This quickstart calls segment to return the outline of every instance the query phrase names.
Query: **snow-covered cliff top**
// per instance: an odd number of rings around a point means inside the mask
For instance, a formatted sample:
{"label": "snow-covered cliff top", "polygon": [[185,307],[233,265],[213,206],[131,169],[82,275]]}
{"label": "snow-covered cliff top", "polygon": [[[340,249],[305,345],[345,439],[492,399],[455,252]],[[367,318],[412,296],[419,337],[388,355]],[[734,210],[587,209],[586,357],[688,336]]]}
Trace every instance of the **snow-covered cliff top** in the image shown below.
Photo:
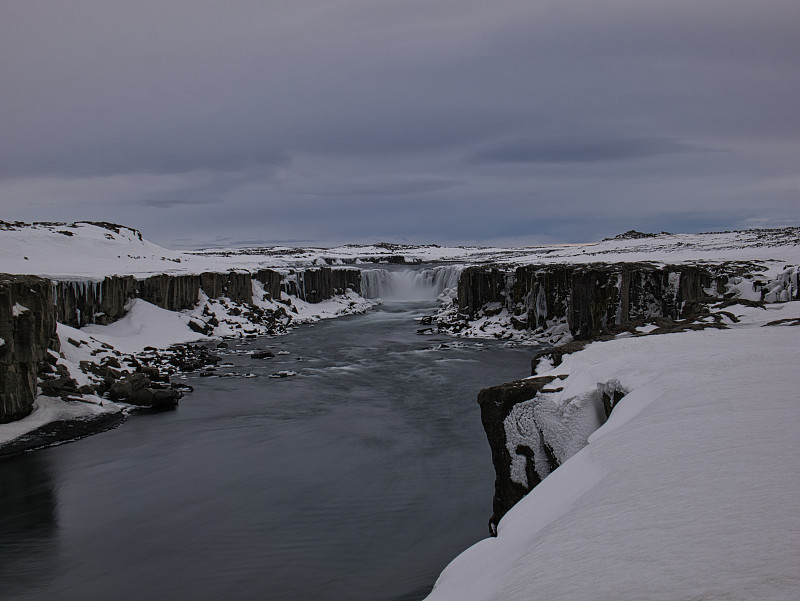
{"label": "snow-covered cliff top", "polygon": [[561,365],[543,375],[566,375],[559,388],[564,411],[568,414],[571,401],[610,382],[627,392],[604,425],[590,436],[589,444],[546,478],[500,520],[498,537],[481,541],[455,559],[444,571],[428,601],[501,601],[529,599],[572,601],[611,599],[627,601],[794,600],[800,587],[798,532],[800,528],[800,473],[796,468],[800,414],[798,388],[800,301],[757,308],[736,306],[728,308],[741,320],[725,330],[704,330],[597,342],[566,358]]}
{"label": "snow-covered cliff top", "polygon": [[416,246],[388,244],[370,245],[348,245],[329,249],[275,247],[251,249],[220,249],[185,252],[169,250],[149,242],[136,230],[112,224],[91,222],[29,224],[0,222],[0,272],[33,274],[61,278],[99,278],[112,274],[144,276],[159,273],[194,273],[240,269],[276,268],[331,263],[358,263],[362,261],[389,261],[401,255],[408,262],[443,262],[524,264],[529,263],[653,262],[658,263],[745,261],[772,261],[778,263],[796,264],[800,262],[800,228],[697,234],[661,234],[643,237],[624,236],[593,243],[520,248]]}

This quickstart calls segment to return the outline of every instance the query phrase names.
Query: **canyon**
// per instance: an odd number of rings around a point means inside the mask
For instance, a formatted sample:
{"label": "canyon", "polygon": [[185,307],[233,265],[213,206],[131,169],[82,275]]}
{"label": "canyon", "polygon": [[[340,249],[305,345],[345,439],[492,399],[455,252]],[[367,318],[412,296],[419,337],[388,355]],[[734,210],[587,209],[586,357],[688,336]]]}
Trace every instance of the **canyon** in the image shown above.
{"label": "canyon", "polygon": [[[490,448],[496,478],[489,532],[506,546],[509,519],[530,511],[542,499],[581,464],[581,460],[614,424],[628,421],[642,389],[641,377],[661,377],[686,355],[698,366],[719,353],[741,362],[741,348],[726,347],[724,340],[774,340],[791,357],[790,333],[800,320],[795,309],[800,301],[800,231],[794,229],[690,235],[625,235],[590,245],[533,249],[449,249],[440,247],[350,246],[337,249],[251,249],[177,253],[149,245],[135,230],[107,224],[46,225],[26,230],[24,224],[10,227],[20,245],[20,231],[61,243],[83,241],[94,251],[107,244],[95,266],[82,269],[27,250],[24,258],[6,264],[29,267],[35,275],[14,272],[0,277],[0,422],[22,423],[46,393],[66,404],[89,403],[92,410],[118,402],[142,406],[175,405],[182,394],[178,376],[188,371],[213,376],[215,344],[283,335],[297,325],[321,318],[363,313],[384,297],[438,299],[438,308],[419,318],[419,335],[448,335],[455,340],[488,339],[521,348],[531,345],[529,374],[476,391],[481,420]],[[431,598],[456,599],[468,576],[451,577],[456,567],[445,571]],[[630,352],[636,373],[613,360]],[[124,348],[122,333],[137,332],[137,343]],[[150,340],[146,335],[148,322],[164,331]],[[453,565],[466,565],[481,553],[476,550]],[[124,273],[109,272],[113,263]]]}

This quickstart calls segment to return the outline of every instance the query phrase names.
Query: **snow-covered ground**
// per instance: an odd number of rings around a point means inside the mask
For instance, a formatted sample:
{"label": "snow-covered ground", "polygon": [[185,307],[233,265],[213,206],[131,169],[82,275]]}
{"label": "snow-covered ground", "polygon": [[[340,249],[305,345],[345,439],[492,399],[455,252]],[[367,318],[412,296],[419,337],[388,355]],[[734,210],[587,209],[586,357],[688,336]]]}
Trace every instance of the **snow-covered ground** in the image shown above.
{"label": "snow-covered ground", "polygon": [[121,413],[125,408],[121,405],[93,395],[87,395],[83,397],[83,402],[65,402],[58,398],[43,396],[39,395],[34,403],[34,410],[29,416],[17,421],[0,425],[0,447],[53,422],[78,420],[97,417],[101,415],[108,415]]}
{"label": "snow-covered ground", "polygon": [[427,601],[603,600],[676,601],[797,600],[800,587],[800,473],[796,466],[800,451],[797,429],[800,422],[800,343],[800,302],[796,301],[759,308],[735,306],[729,308],[741,321],[729,328],[624,338],[594,343],[540,375],[567,375],[562,391],[548,394],[561,407],[610,383],[627,391],[607,422],[590,436],[588,444],[552,473],[500,520],[498,537],[482,540],[454,560],[443,572]]}
{"label": "snow-covered ground", "polygon": [[[559,438],[559,427],[573,417],[583,441],[577,444],[572,430],[553,451],[566,461],[500,520],[498,537],[484,540],[462,554],[443,572],[429,601],[542,600],[686,601],[795,600],[800,587],[800,477],[798,471],[800,408],[798,366],[800,362],[800,300],[758,307],[726,307],[740,319],[725,321],[727,328],[653,335],[647,325],[608,342],[596,342],[539,375],[563,375],[563,391],[548,391],[545,420],[554,428],[549,436]],[[800,229],[794,229],[613,239],[591,244],[502,249],[383,245],[312,249],[267,248],[180,252],[168,250],[143,240],[134,229],[88,224],[0,224],[0,272],[43,275],[57,279],[213,271],[350,263],[403,256],[407,262],[536,264],[646,261],[654,264],[755,262],[766,280],[777,282],[800,265]],[[80,371],[79,363],[208,337],[189,328],[189,323],[211,313],[221,318],[210,336],[264,334],[226,299],[200,299],[197,308],[179,313],[165,311],[138,299],[131,301],[125,318],[107,326],[92,326],[78,330],[59,325],[63,356],[57,359],[81,385],[91,376]],[[120,407],[87,396],[88,403],[71,403],[39,397],[34,414],[15,423],[0,425],[0,444],[54,420],[73,419],[103,411],[121,411]],[[295,323],[365,311],[374,302],[351,293],[316,305],[286,297],[280,304]],[[590,434],[593,420],[577,411],[602,388],[612,386],[628,392],[602,427]],[[755,298],[755,289],[746,280],[730,282],[741,299]],[[273,312],[279,305],[263,299],[255,282],[254,306]],[[777,285],[765,298],[780,301],[786,286]]]}
{"label": "snow-covered ground", "polygon": [[149,242],[135,230],[126,227],[78,222],[71,224],[12,224],[0,222],[0,273],[31,274],[59,279],[82,278],[101,278],[107,275],[133,275],[140,277],[163,273],[200,273],[206,271],[222,272],[237,269],[249,270],[326,264],[358,263],[368,259],[386,260],[400,255],[408,262],[442,262],[532,264],[647,261],[657,263],[748,261],[765,261],[793,264],[800,262],[800,228],[701,234],[664,234],[643,238],[622,238],[590,243],[521,248],[503,248],[384,245],[348,245],[330,249],[273,247],[252,249],[221,249],[187,252],[172,251]]}

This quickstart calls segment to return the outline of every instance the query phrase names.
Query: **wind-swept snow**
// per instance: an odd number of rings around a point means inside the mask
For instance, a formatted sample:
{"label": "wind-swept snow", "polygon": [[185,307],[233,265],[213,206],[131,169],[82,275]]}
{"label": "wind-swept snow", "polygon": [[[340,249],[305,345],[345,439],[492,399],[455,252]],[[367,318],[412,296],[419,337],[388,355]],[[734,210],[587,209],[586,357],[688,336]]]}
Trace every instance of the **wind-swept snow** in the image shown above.
{"label": "wind-swept snow", "polygon": [[83,278],[101,278],[107,275],[133,275],[140,277],[163,273],[200,273],[206,271],[224,272],[235,269],[255,270],[267,267],[358,264],[364,261],[389,262],[401,257],[408,263],[435,262],[530,264],[637,262],[669,263],[743,261],[763,261],[792,264],[800,263],[800,229],[760,230],[702,234],[663,234],[642,238],[617,238],[594,243],[515,248],[455,247],[380,244],[376,245],[347,245],[328,249],[275,247],[244,249],[220,249],[186,252],[169,250],[143,239],[138,231],[122,226],[86,222],[25,224],[0,222],[0,273],[40,275],[56,279]]}
{"label": "wind-swept snow", "polygon": [[543,374],[568,376],[554,400],[564,404],[611,381],[629,392],[614,409],[609,420],[588,438],[590,443],[544,480],[500,521],[498,538],[481,541],[453,561],[442,574],[428,601],[603,600],[627,601],[796,600],[800,584],[800,474],[796,466],[800,451],[797,429],[800,422],[798,326],[791,326],[800,315],[800,301],[759,308],[730,307],[742,321],[728,330],[705,330],[595,342]]}
{"label": "wind-swept snow", "polygon": [[148,346],[159,348],[165,348],[175,344],[205,339],[209,338],[191,330],[188,325],[191,318],[187,312],[173,312],[158,307],[141,299],[131,299],[126,306],[127,313],[122,319],[105,326],[94,325],[86,326],[79,331],[107,344],[124,353],[136,353]]}
{"label": "wind-swept snow", "polygon": [[34,411],[26,417],[16,421],[0,425],[0,446],[20,438],[48,424],[59,421],[66,421],[87,419],[105,415],[118,414],[123,411],[123,406],[92,395],[86,395],[83,402],[65,402],[58,398],[43,396],[39,395],[34,403]]}

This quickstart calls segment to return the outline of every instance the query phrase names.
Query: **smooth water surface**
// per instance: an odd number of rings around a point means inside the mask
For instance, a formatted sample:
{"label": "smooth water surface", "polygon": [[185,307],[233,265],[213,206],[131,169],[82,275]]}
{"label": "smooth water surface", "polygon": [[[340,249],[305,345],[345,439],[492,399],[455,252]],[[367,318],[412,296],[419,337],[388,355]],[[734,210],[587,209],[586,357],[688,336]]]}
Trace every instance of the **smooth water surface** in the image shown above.
{"label": "smooth water surface", "polygon": [[[417,317],[432,309],[431,303],[388,303],[367,314],[300,327],[286,337],[232,343],[223,359],[235,365],[220,372],[256,373],[258,377],[187,378],[195,388],[173,412],[133,416],[118,429],[72,443],[0,461],[0,600],[262,600],[369,601],[422,599],[452,557],[486,535],[494,476],[476,399],[478,389],[527,375],[531,350],[417,334]],[[254,360],[243,352],[265,348],[290,352],[270,360]],[[267,376],[280,370],[295,370],[296,377],[273,379]]]}

